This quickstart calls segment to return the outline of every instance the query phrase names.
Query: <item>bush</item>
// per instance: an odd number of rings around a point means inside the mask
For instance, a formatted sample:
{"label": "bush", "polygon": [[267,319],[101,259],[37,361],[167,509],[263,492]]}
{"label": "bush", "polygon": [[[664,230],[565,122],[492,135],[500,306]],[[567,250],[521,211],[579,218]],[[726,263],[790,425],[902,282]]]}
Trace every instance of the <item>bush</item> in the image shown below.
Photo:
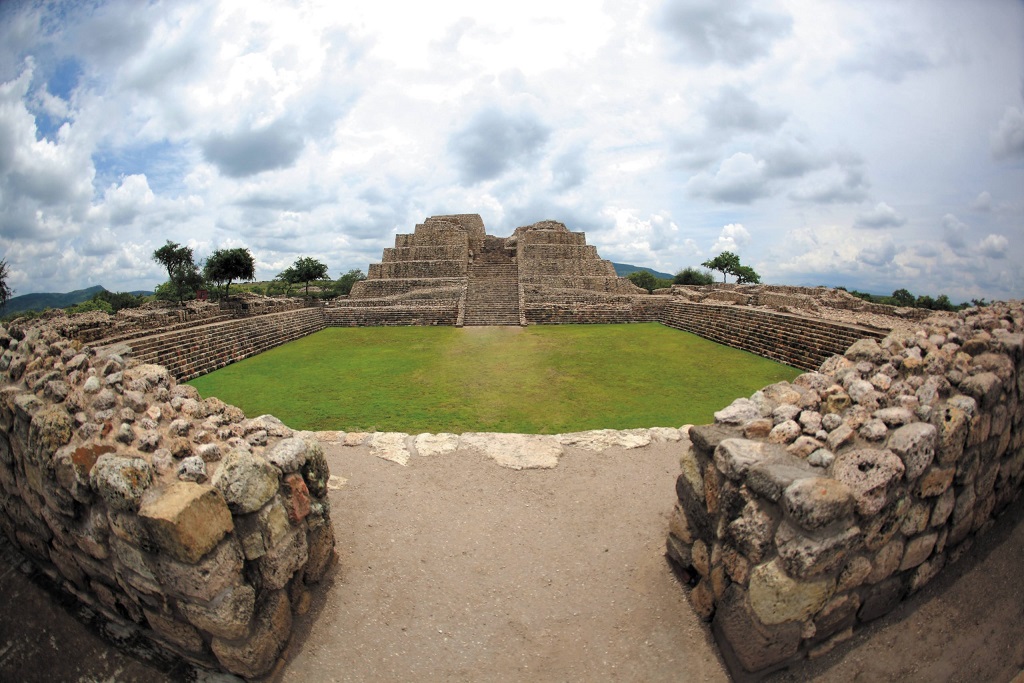
{"label": "bush", "polygon": [[711,285],[714,281],[713,274],[707,270],[699,270],[693,267],[687,267],[676,274],[672,284],[683,285]]}

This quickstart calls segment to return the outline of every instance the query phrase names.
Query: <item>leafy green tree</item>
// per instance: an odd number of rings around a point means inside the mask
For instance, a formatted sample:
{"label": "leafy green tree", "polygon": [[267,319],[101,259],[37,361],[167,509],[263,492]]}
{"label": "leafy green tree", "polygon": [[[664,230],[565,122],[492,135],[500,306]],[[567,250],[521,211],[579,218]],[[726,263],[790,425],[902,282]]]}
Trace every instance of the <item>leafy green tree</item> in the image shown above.
{"label": "leafy green tree", "polygon": [[100,301],[109,304],[112,314],[120,310],[126,308],[133,308],[141,306],[145,301],[145,297],[141,295],[137,295],[126,292],[111,292],[104,290],[93,295],[91,301]]}
{"label": "leafy green tree", "polygon": [[934,301],[933,310],[950,311],[956,310],[956,307],[952,303],[948,296],[944,294],[940,294]]}
{"label": "leafy green tree", "polygon": [[69,314],[82,313],[94,311],[101,311],[110,314],[114,312],[112,305],[106,301],[95,296],[89,300],[63,309]]}
{"label": "leafy green tree", "polygon": [[633,284],[646,290],[650,293],[657,285],[657,278],[650,272],[637,270],[627,276],[627,277]]}
{"label": "leafy green tree", "polygon": [[9,274],[9,268],[6,259],[0,259],[0,312],[4,309],[7,303],[13,295],[13,291],[6,282]]}
{"label": "leafy green tree", "polygon": [[915,305],[918,308],[930,309],[934,309],[935,301],[933,297],[926,295],[921,295],[917,297]]}
{"label": "leafy green tree", "polygon": [[240,247],[229,249],[217,249],[206,261],[203,273],[206,279],[216,284],[225,283],[224,297],[228,297],[231,282],[235,280],[251,281],[255,279],[255,264],[253,256],[247,248]]}
{"label": "leafy green tree", "polygon": [[366,275],[359,269],[353,269],[340,276],[337,282],[337,293],[340,295],[346,295],[350,294],[352,288],[355,283],[366,279]]}
{"label": "leafy green tree", "polygon": [[909,290],[902,288],[895,290],[892,294],[892,298],[894,302],[894,305],[904,307],[913,307],[915,304],[915,297]]}
{"label": "leafy green tree", "polygon": [[706,261],[701,264],[704,267],[714,271],[722,272],[723,276],[723,283],[725,283],[727,275],[734,274],[736,269],[740,267],[740,259],[735,253],[728,251],[724,251],[714,258]]}
{"label": "leafy green tree", "polygon": [[282,279],[291,284],[305,283],[305,297],[309,296],[308,288],[311,281],[321,280],[326,278],[328,273],[328,267],[323,263],[318,260],[311,257],[299,257],[294,264],[278,275],[278,279]]}
{"label": "leafy green tree", "polygon": [[183,304],[185,297],[194,296],[196,290],[202,286],[203,281],[198,268],[194,261],[192,249],[168,240],[164,246],[154,251],[152,257],[166,268],[168,275],[168,288],[157,287],[158,292],[168,298],[177,300],[179,305]]}
{"label": "leafy green tree", "polygon": [[698,270],[697,268],[687,267],[676,274],[673,280],[673,284],[684,285],[708,285],[713,283],[713,276],[708,270]]}
{"label": "leafy green tree", "polygon": [[737,277],[737,284],[760,284],[760,277],[750,266],[740,265],[733,270],[733,274]]}

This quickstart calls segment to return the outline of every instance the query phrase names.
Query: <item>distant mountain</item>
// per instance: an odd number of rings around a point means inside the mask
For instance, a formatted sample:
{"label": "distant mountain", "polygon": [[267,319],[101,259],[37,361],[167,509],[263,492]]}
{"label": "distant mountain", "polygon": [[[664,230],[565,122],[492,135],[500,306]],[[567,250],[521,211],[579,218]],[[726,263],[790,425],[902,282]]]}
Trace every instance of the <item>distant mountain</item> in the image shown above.
{"label": "distant mountain", "polygon": [[66,293],[33,293],[12,297],[0,313],[5,316],[28,311],[39,311],[49,308],[61,308],[87,301],[94,295],[105,290],[103,286],[99,285]]}
{"label": "distant mountain", "polygon": [[641,271],[645,271],[650,273],[659,278],[666,279],[673,279],[674,275],[654,270],[646,267],[641,267],[627,264],[613,263],[616,274],[620,277],[624,277],[634,272]]}

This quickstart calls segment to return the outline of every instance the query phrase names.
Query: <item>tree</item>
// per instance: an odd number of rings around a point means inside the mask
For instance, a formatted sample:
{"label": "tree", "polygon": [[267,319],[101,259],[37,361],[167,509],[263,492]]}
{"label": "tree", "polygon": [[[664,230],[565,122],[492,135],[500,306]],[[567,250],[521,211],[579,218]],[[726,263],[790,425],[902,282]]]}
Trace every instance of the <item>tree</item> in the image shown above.
{"label": "tree", "polygon": [[231,281],[240,280],[250,281],[255,279],[255,265],[253,257],[248,249],[240,247],[229,249],[217,249],[207,260],[204,267],[204,275],[206,279],[217,284],[225,283],[225,298],[228,297]]}
{"label": "tree", "polygon": [[337,282],[337,291],[339,295],[346,295],[350,294],[352,288],[355,283],[366,279],[366,275],[359,269],[353,269],[340,276]]}
{"label": "tree", "polygon": [[202,285],[202,279],[198,267],[194,262],[192,249],[168,240],[164,246],[154,251],[152,257],[167,269],[169,288],[163,288],[164,293],[182,304],[186,296],[194,295],[195,290]]}
{"label": "tree", "polygon": [[737,284],[760,284],[760,277],[750,266],[740,265],[733,270],[733,274],[737,277]]}
{"label": "tree", "polygon": [[8,265],[5,259],[0,259],[0,311],[2,311],[12,296],[14,292],[7,284],[7,280],[9,273]]}
{"label": "tree", "polygon": [[907,307],[913,307],[915,303],[915,298],[913,294],[905,288],[895,290],[892,294],[892,298],[896,306]]}
{"label": "tree", "polygon": [[305,283],[305,297],[309,296],[308,288],[310,281],[321,280],[327,277],[328,269],[326,265],[318,260],[311,257],[301,257],[295,261],[293,265],[278,275],[278,278],[284,280],[289,283]]}
{"label": "tree", "polygon": [[627,277],[633,284],[646,290],[650,293],[653,291],[657,284],[657,278],[650,272],[638,270],[630,273]]}
{"label": "tree", "polygon": [[734,252],[724,251],[717,256],[702,263],[701,265],[714,271],[718,271],[723,273],[723,283],[725,283],[727,274],[734,274],[736,268],[740,267],[740,259]]}
{"label": "tree", "polygon": [[705,270],[702,271],[692,267],[687,267],[676,274],[672,284],[685,285],[708,285],[713,283],[713,276],[709,271]]}

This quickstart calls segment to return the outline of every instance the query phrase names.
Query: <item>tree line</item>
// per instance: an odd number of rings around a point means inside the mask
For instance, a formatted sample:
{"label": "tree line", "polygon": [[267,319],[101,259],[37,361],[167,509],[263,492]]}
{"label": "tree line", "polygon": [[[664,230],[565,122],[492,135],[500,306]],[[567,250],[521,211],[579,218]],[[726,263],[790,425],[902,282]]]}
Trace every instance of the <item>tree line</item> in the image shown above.
{"label": "tree line", "polygon": [[[214,292],[216,298],[229,297],[231,283],[255,280],[255,261],[250,251],[243,247],[217,249],[208,257],[201,268],[195,261],[192,248],[169,241],[164,246],[154,251],[152,257],[166,269],[169,279],[155,289],[156,299],[177,301],[180,305],[187,299],[195,298],[197,292],[202,289]],[[270,295],[278,293],[290,295],[292,285],[304,285],[304,296],[310,297],[309,288],[311,283],[322,284],[320,295],[326,298],[349,294],[353,285],[367,276],[360,270],[354,269],[343,274],[335,281],[328,280],[328,266],[314,257],[299,257],[294,263],[276,276],[274,281],[259,293]],[[223,294],[218,290],[223,286]]]}
{"label": "tree line", "polygon": [[671,279],[658,277],[648,271],[637,271],[628,275],[627,279],[651,293],[656,289],[667,288],[674,284],[679,285],[711,285],[714,281],[714,277],[711,271],[717,271],[722,273],[722,283],[726,282],[727,275],[735,276],[737,284],[760,284],[760,277],[752,267],[742,264],[738,255],[729,251],[723,251],[719,255],[700,264],[704,270],[693,267],[687,267],[680,271]]}

